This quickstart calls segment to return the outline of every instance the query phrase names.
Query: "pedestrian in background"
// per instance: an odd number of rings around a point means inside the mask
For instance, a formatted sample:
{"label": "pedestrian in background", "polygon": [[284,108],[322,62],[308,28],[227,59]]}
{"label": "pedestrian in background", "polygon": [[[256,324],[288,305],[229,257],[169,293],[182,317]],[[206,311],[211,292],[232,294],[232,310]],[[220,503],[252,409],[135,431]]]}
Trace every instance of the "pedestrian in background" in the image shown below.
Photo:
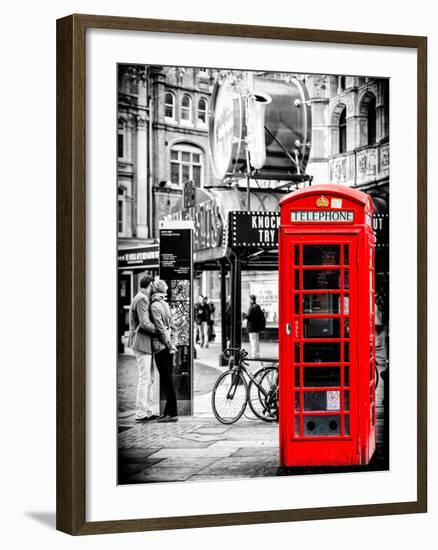
{"label": "pedestrian in background", "polygon": [[260,356],[260,338],[259,333],[266,328],[266,323],[265,316],[260,306],[256,302],[256,295],[250,295],[250,303],[248,311],[244,317],[247,321],[247,328],[249,336],[251,355],[251,359],[258,359]]}
{"label": "pedestrian in background", "polygon": [[210,318],[210,309],[208,303],[208,298],[205,296],[200,296],[199,301],[195,306],[195,314],[196,332],[196,336],[195,341],[200,343],[200,347],[208,347],[208,322]]}
{"label": "pedestrian in background", "polygon": [[210,342],[214,341],[216,336],[214,326],[214,318],[216,309],[214,304],[212,301],[208,301],[208,297],[206,297],[207,301],[207,304],[209,308],[209,318],[207,322],[208,326],[208,341]]}
{"label": "pedestrian in background", "polygon": [[166,402],[162,416],[156,422],[178,422],[178,416],[176,395],[173,380],[173,357],[177,350],[176,343],[176,328],[172,318],[170,307],[166,300],[168,287],[164,281],[158,280],[153,283],[152,288],[151,306],[150,307],[151,315],[156,331],[156,335],[153,339],[152,345],[154,353],[154,357],[160,376],[160,383],[166,397]]}
{"label": "pedestrian in background", "polygon": [[128,346],[134,351],[138,368],[138,378],[137,389],[136,410],[135,419],[139,422],[154,420],[158,418],[158,402],[154,402],[153,396],[154,382],[154,370],[152,362],[152,337],[156,332],[155,327],[150,318],[149,314],[152,277],[148,275],[141,276],[139,284],[140,287],[130,306],[129,313],[129,335]]}

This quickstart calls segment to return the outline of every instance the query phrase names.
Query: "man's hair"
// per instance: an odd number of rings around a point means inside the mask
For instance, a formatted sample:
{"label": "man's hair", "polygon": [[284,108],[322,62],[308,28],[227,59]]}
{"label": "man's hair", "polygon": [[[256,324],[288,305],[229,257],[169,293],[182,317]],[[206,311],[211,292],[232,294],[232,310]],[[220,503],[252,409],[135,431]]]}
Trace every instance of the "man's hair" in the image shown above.
{"label": "man's hair", "polygon": [[148,288],[150,284],[154,279],[152,276],[148,275],[143,275],[140,279],[139,286],[140,284],[140,288]]}
{"label": "man's hair", "polygon": [[254,301],[256,301],[256,296],[254,295],[250,295],[250,299]]}

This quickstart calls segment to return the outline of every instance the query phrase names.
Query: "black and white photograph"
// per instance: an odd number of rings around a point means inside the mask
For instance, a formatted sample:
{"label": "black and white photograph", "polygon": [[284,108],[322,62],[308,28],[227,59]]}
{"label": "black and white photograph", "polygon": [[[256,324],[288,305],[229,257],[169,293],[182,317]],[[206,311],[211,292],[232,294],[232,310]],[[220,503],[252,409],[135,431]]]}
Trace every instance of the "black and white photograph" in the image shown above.
{"label": "black and white photograph", "polygon": [[389,79],[362,75],[307,74],[292,72],[275,72],[119,63],[117,67],[117,286],[117,381],[118,485],[226,480],[275,476],[389,469],[389,198],[390,192]]}

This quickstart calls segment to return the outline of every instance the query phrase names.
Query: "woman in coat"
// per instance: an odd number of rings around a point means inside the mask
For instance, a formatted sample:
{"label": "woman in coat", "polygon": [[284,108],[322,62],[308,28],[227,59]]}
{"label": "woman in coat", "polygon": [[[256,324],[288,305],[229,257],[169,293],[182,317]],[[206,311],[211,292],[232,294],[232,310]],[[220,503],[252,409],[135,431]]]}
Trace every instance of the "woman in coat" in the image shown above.
{"label": "woman in coat", "polygon": [[154,281],[152,288],[150,312],[157,334],[152,343],[155,361],[160,374],[160,385],[163,389],[166,397],[166,402],[162,417],[157,420],[157,422],[178,422],[177,403],[172,374],[173,360],[173,354],[177,351],[176,344],[176,333],[169,305],[166,300],[168,286],[163,280]]}

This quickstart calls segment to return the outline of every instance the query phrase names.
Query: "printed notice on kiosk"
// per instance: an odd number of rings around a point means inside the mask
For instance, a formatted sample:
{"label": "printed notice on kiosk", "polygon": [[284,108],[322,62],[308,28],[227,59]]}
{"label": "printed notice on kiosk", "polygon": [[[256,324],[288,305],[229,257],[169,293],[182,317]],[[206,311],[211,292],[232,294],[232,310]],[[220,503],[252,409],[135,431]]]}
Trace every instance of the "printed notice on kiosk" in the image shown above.
{"label": "printed notice on kiosk", "polygon": [[354,212],[352,211],[339,210],[333,211],[328,210],[316,211],[291,211],[291,222],[312,223],[328,223],[332,222],[337,223],[350,223],[354,221]]}

